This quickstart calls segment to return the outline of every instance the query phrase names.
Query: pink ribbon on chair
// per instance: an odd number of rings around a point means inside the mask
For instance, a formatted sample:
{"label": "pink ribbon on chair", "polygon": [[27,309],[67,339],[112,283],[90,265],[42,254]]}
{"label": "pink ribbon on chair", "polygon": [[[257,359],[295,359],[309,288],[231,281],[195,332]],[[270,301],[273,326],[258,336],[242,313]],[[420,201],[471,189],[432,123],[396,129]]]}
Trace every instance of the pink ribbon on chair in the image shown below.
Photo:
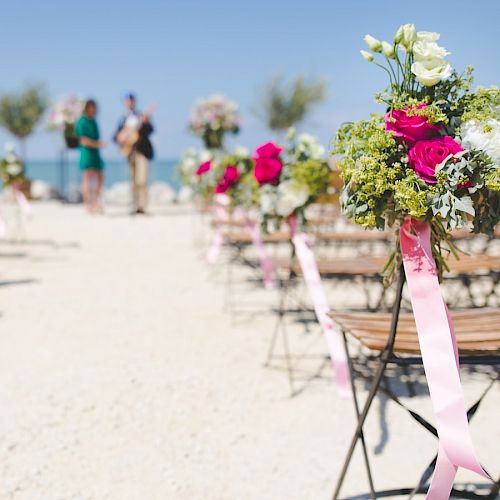
{"label": "pink ribbon on chair", "polygon": [[331,360],[335,371],[338,391],[341,399],[350,399],[352,395],[347,355],[342,337],[330,315],[330,310],[327,298],[323,288],[315,257],[306,234],[296,232],[297,228],[296,219],[292,217],[288,220],[291,231],[294,247],[315,312],[316,316],[325,336],[329,351]]}
{"label": "pink ribbon on chair", "polygon": [[246,227],[252,239],[253,244],[257,251],[261,267],[264,285],[266,289],[272,289],[274,285],[274,271],[272,262],[268,254],[263,241],[259,224],[251,220],[250,219],[247,213],[244,214]]}
{"label": "pink ribbon on chair", "polygon": [[33,210],[31,205],[28,201],[26,197],[19,187],[20,186],[14,185],[13,187],[16,200],[24,216],[29,217],[31,217],[33,213]]}
{"label": "pink ribbon on chair", "polygon": [[476,456],[469,431],[466,406],[460,379],[458,351],[452,322],[441,292],[431,246],[431,229],[429,224],[406,217],[400,232],[400,241],[405,272],[415,319],[423,362],[435,416],[439,442],[438,457],[433,478],[426,499],[431,500],[442,500],[449,497],[458,467],[463,467],[484,477],[490,479],[480,464]]}
{"label": "pink ribbon on chair", "polygon": [[[207,261],[210,265],[214,265],[217,261],[222,246],[224,242],[224,229],[222,224],[218,224],[215,229],[214,237],[207,253]],[[214,213],[215,217],[223,221],[227,221],[229,218],[228,210],[227,208],[230,201],[227,195],[221,194],[216,194],[214,197]]]}

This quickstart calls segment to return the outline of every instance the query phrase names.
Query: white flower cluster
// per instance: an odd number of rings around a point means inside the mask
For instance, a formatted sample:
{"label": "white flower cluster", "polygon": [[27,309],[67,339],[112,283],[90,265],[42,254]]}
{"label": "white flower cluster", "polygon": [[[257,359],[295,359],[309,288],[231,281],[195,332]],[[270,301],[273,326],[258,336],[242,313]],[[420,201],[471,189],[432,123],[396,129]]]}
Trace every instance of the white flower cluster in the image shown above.
{"label": "white flower cluster", "polygon": [[324,146],[320,144],[319,140],[314,136],[310,134],[304,133],[298,136],[298,142],[296,146],[296,152],[298,156],[305,156],[310,159],[315,159],[319,160],[324,158],[326,151]]}
{"label": "white flower cluster", "polygon": [[440,33],[421,31],[417,32],[414,24],[404,24],[398,29],[394,37],[394,44],[379,40],[370,35],[365,35],[364,40],[371,52],[361,50],[361,54],[364,59],[370,62],[374,61],[374,53],[380,53],[388,59],[399,60],[398,47],[400,47],[413,57],[413,61],[411,65],[411,71],[423,86],[433,86],[442,81],[450,77],[452,73],[452,67],[444,58],[450,54],[446,49],[436,44],[440,37]]}
{"label": "white flower cluster", "polygon": [[64,129],[66,125],[75,123],[83,111],[84,101],[76,95],[69,95],[62,98],[54,104],[49,112],[47,120],[47,128],[50,130],[60,130]]}
{"label": "white flower cluster", "polygon": [[238,130],[240,123],[237,104],[222,95],[214,95],[204,99],[200,100],[193,109],[190,118],[190,127],[197,135],[202,136],[207,128],[214,130],[233,131]]}
{"label": "white flower cluster", "polygon": [[15,146],[11,143],[6,143],[5,147],[4,167],[5,171],[9,177],[16,177],[20,175],[23,170],[23,166],[21,160],[17,156],[15,152]]}
{"label": "white flower cluster", "polygon": [[478,123],[474,120],[470,120],[462,125],[461,128],[462,146],[467,149],[472,150],[484,151],[492,160],[494,164],[500,168],[500,122],[494,118],[484,124]]}
{"label": "white flower cluster", "polygon": [[416,40],[412,48],[408,49],[413,51],[414,59],[411,69],[421,84],[425,86],[432,86],[450,77],[452,73],[452,67],[444,58],[451,53],[436,43],[440,36],[439,33],[431,32],[416,32]]}

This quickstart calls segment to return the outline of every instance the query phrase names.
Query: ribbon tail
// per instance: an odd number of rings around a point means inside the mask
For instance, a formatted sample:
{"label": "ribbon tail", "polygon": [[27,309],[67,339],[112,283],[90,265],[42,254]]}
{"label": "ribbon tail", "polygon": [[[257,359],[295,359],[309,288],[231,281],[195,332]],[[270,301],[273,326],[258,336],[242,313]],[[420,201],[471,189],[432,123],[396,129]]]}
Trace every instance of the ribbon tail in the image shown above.
{"label": "ribbon tail", "polygon": [[298,260],[301,267],[304,278],[318,321],[321,326],[326,339],[330,355],[335,372],[338,390],[339,394],[342,399],[348,399],[352,397],[349,370],[347,356],[342,337],[332,319],[329,315],[330,311],[327,299],[324,291],[314,255],[307,243],[307,236],[301,232],[293,236],[293,242]]}
{"label": "ribbon tail", "polygon": [[245,215],[245,220],[247,229],[251,235],[253,244],[257,251],[261,267],[264,285],[266,289],[272,289],[274,285],[274,271],[272,262],[268,254],[262,239],[262,237],[259,225],[249,219],[247,215]]}
{"label": "ribbon tail", "polygon": [[436,267],[432,254],[430,224],[414,220],[407,217],[400,231],[400,241],[403,260],[419,341],[421,353],[436,421],[436,426],[439,438],[439,458],[429,493],[434,500],[447,498],[452,487],[456,468],[462,467],[490,479],[479,463],[475,452],[469,430],[465,400],[459,374],[458,351],[453,325],[439,286]]}
{"label": "ribbon tail", "polygon": [[31,205],[22,191],[17,187],[15,189],[15,194],[16,200],[23,214],[27,217],[31,217],[33,213],[32,207]]}
{"label": "ribbon tail", "polygon": [[220,252],[222,246],[224,242],[224,232],[222,227],[218,226],[215,231],[214,237],[211,245],[208,251],[207,256],[207,261],[209,265],[215,265],[218,259]]}

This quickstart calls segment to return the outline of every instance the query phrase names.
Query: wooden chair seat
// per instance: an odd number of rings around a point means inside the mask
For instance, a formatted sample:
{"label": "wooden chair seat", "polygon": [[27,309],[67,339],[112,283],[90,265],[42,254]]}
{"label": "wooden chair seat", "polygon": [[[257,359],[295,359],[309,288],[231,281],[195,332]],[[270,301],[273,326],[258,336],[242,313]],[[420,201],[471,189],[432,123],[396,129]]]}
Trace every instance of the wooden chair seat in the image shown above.
{"label": "wooden chair seat", "polygon": [[[341,275],[352,276],[371,276],[380,275],[388,259],[387,255],[379,257],[345,258],[318,259],[317,264],[320,275],[325,276]],[[451,274],[474,274],[487,272],[500,271],[500,256],[482,255],[462,255],[458,261],[452,256],[447,261]],[[290,259],[277,259],[273,262],[276,268],[286,269],[290,270]],[[293,271],[297,274],[303,274],[298,261],[293,264]]]}
{"label": "wooden chair seat", "polygon": [[[225,236],[226,241],[228,244],[243,245],[248,245],[252,243],[252,239],[251,235],[247,232],[240,232],[235,231],[233,232],[228,232]],[[289,242],[291,238],[290,233],[285,231],[282,231],[269,234],[262,234],[262,239],[264,243],[278,243]]]}
{"label": "wooden chair seat", "polygon": [[[496,354],[500,354],[500,311],[493,309],[469,309],[471,310],[452,312],[452,316],[458,343],[460,354],[478,356]],[[381,351],[385,348],[389,335],[392,314],[386,313],[340,313],[333,315],[335,322],[347,333],[353,336],[364,346],[375,351]],[[400,353],[420,355],[420,351],[414,318],[412,313],[401,313],[399,318],[397,334],[394,349],[394,353]]]}
{"label": "wooden chair seat", "polygon": [[246,221],[242,219],[227,219],[215,218],[217,219],[213,219],[211,223],[213,227],[223,226],[226,227],[234,227],[241,228],[246,226]]}
{"label": "wooden chair seat", "polygon": [[393,233],[386,231],[364,231],[356,230],[354,231],[323,231],[319,232],[314,235],[316,241],[321,242],[340,242],[351,243],[374,242],[384,242],[389,240],[393,234]]}

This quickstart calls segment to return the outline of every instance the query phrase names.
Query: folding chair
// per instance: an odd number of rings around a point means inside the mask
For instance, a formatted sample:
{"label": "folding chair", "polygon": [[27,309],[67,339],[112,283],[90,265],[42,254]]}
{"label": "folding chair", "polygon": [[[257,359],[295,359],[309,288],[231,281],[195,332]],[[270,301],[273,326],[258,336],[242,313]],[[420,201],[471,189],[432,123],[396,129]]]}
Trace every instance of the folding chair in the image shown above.
{"label": "folding chair", "polygon": [[[431,461],[414,487],[401,487],[390,490],[376,491],[367,448],[364,437],[364,425],[376,395],[381,391],[397,404],[406,409],[412,418],[437,438],[436,429],[420,415],[405,406],[384,382],[387,366],[392,364],[406,368],[422,364],[414,319],[412,313],[400,314],[401,300],[405,278],[401,269],[397,285],[397,295],[392,314],[382,313],[355,313],[335,314],[334,319],[341,328],[348,355],[357,425],[333,495],[334,500],[338,499],[357,443],[361,443],[370,492],[365,495],[356,495],[355,499],[368,498],[372,499],[391,496],[425,494],[428,488],[428,482],[435,467],[436,457]],[[497,367],[500,365],[500,311],[489,309],[476,309],[452,313],[458,343],[461,364],[466,365]],[[377,367],[372,377],[367,376],[356,370],[347,340],[347,336],[353,337],[364,347],[377,354]],[[494,484],[486,495],[468,490],[453,488],[452,495],[461,498],[478,498],[495,499],[500,489],[500,480]],[[355,383],[355,376],[361,376],[371,382],[367,398],[361,410]],[[489,385],[475,404],[469,409],[468,418],[472,418],[484,398],[498,378],[498,369],[495,367],[495,375]]]}

